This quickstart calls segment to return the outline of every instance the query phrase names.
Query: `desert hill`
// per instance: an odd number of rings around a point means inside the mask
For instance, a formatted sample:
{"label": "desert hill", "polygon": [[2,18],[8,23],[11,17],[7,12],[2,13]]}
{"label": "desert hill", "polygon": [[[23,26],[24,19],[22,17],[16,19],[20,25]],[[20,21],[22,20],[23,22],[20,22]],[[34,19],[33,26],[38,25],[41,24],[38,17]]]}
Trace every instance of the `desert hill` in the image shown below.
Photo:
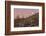
{"label": "desert hill", "polygon": [[26,18],[23,18],[19,19],[21,18],[15,19],[14,20],[14,27],[27,27],[38,26],[39,22],[38,24],[39,20],[39,13],[37,13],[33,15]]}

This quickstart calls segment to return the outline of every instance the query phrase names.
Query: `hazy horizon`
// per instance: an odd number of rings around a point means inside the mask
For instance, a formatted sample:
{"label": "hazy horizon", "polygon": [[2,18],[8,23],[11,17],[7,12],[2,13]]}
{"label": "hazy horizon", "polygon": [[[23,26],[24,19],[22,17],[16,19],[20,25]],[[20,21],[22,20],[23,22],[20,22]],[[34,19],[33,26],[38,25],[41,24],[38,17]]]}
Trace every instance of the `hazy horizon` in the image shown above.
{"label": "hazy horizon", "polygon": [[25,18],[30,16],[39,12],[39,9],[24,9],[20,8],[22,9],[18,8],[14,8],[14,19],[18,18],[16,17],[19,16],[19,18],[23,18],[24,17]]}

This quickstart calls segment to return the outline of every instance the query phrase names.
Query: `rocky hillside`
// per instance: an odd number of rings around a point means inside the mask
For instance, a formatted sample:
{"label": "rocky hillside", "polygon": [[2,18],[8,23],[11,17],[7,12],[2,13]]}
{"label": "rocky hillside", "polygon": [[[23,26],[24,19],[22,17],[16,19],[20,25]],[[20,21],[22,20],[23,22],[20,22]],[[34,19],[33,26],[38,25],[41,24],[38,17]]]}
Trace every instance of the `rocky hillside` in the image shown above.
{"label": "rocky hillside", "polygon": [[18,17],[18,19],[14,19],[14,27],[27,27],[38,26],[39,22],[38,24],[39,20],[39,15],[37,15],[40,13],[38,13],[36,14],[35,14],[31,16],[30,16],[27,18],[23,18],[19,19]]}

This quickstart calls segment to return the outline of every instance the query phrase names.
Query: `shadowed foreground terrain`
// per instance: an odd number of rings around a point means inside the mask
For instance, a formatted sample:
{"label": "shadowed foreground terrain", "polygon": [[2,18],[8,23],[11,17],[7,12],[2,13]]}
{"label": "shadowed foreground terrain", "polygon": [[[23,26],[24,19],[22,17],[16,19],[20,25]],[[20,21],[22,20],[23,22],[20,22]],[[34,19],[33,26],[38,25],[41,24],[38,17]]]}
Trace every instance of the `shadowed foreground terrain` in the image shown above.
{"label": "shadowed foreground terrain", "polygon": [[38,14],[40,13],[37,13],[33,15],[28,17],[29,18],[23,18],[19,19],[21,18],[15,19],[14,20],[14,27],[32,27],[40,25],[39,24],[39,15]]}

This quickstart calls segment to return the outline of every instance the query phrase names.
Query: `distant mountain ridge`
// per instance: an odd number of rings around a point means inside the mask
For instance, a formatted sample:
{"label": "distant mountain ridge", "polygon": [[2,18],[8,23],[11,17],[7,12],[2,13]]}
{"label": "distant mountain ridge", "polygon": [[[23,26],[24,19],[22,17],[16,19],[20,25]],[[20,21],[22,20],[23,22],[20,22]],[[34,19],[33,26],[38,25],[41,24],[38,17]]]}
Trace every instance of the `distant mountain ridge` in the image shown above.
{"label": "distant mountain ridge", "polygon": [[37,13],[33,15],[26,18],[19,18],[14,20],[19,20],[31,18],[34,16],[35,16],[35,17],[39,15],[39,13]]}

